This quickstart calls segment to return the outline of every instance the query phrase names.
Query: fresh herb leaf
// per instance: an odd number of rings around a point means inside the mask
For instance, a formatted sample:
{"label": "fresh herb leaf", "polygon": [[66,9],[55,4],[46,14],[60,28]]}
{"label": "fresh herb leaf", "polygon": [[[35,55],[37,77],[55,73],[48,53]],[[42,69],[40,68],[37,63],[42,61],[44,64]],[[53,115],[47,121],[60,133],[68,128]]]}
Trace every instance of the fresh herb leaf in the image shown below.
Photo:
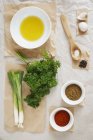
{"label": "fresh herb leaf", "polygon": [[28,95],[25,99],[25,100],[27,103],[29,105],[35,108],[38,107],[41,101],[44,96],[50,93],[50,88],[51,88],[57,85],[56,75],[57,73],[58,67],[60,67],[60,65],[59,61],[54,60],[52,57],[46,56],[48,57],[43,58],[43,60],[37,61],[35,61],[28,65],[27,66],[26,71],[27,69],[27,71],[24,77],[24,80],[31,89],[31,95]]}
{"label": "fresh herb leaf", "polygon": [[56,75],[59,67],[60,67],[60,62],[56,60],[50,55],[46,52],[43,53],[43,59],[42,59],[38,61],[28,62],[28,58],[23,54],[20,52],[16,52],[17,56],[23,61],[27,64],[26,67],[26,71],[23,79],[30,88],[30,90],[31,94],[26,96],[26,98],[24,99],[27,103],[29,105],[33,107],[34,108],[38,107],[43,97],[49,94],[50,93],[50,89],[55,86],[57,85]]}

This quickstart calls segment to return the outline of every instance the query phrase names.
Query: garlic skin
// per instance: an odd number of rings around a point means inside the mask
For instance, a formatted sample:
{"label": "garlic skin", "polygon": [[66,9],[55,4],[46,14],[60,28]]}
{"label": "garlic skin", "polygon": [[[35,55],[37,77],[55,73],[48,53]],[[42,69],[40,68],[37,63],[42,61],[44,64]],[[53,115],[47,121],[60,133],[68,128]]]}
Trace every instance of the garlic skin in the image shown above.
{"label": "garlic skin", "polygon": [[85,12],[83,12],[80,14],[79,15],[77,18],[79,21],[86,21],[88,16],[89,15]]}
{"label": "garlic skin", "polygon": [[86,32],[88,30],[88,26],[86,22],[80,22],[78,25],[80,31],[82,32]]}

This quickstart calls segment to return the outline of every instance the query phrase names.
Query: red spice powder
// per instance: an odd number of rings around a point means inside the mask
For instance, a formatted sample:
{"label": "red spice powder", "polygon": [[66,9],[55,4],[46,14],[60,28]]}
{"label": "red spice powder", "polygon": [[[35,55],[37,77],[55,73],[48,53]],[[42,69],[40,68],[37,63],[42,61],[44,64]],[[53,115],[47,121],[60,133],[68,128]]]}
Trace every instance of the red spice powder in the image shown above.
{"label": "red spice powder", "polygon": [[68,112],[64,110],[61,110],[56,113],[54,118],[57,125],[61,126],[65,126],[69,123],[70,119],[70,116]]}

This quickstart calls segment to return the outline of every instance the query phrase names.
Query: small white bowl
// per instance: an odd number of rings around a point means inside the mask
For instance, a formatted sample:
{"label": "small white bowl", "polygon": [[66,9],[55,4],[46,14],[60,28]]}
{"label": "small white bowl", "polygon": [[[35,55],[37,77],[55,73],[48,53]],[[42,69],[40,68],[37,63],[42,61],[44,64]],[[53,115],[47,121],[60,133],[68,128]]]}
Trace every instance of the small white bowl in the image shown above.
{"label": "small white bowl", "polygon": [[[70,80],[72,81],[69,81],[62,86],[61,91],[61,96],[64,102],[68,104],[73,106],[76,105],[80,104],[84,99],[85,97],[85,89],[82,83],[78,81],[74,80]],[[79,86],[81,88],[82,92],[81,97],[77,100],[74,101],[69,99],[66,95],[65,92],[66,88],[70,85],[72,84],[75,84]]]}
{"label": "small white bowl", "polygon": [[[67,131],[73,126],[74,122],[74,118],[72,112],[66,108],[61,108],[63,107],[59,108],[58,108],[52,111],[52,113],[50,115],[50,124],[56,131],[63,132]],[[68,124],[66,126],[62,127],[56,124],[55,119],[54,120],[55,115],[58,111],[62,111],[60,110],[65,110],[70,116],[70,120]]]}
{"label": "small white bowl", "polygon": [[[49,17],[45,11],[40,8],[32,6],[28,7],[26,7],[19,10],[13,17],[10,24],[10,32],[13,39],[17,44],[23,48],[30,49],[38,48],[39,47],[43,45],[48,39],[50,35],[51,31],[51,22]],[[40,18],[44,24],[44,32],[40,39],[39,39],[35,41],[29,41],[23,38],[20,32],[20,25],[23,20],[27,17],[29,16],[36,16]]]}

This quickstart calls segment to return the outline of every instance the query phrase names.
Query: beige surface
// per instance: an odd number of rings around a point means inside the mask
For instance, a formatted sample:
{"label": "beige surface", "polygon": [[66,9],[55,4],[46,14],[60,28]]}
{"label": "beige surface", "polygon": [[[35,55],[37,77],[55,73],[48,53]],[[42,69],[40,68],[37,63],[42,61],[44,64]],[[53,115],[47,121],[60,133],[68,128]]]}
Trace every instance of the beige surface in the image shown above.
{"label": "beige surface", "polygon": [[[31,132],[40,133],[38,132],[43,132],[45,127],[45,120],[46,108],[45,99],[43,100],[42,101],[40,105],[37,109],[33,109],[33,108],[29,106],[23,101],[24,115],[24,125],[23,123],[24,128],[20,129],[18,127],[14,126],[14,118],[13,109],[13,105],[12,90],[7,76],[7,72],[10,70],[24,70],[24,66],[23,65],[19,65],[14,63],[10,64],[7,63],[6,66],[6,79],[4,99],[4,106],[5,104],[4,112],[5,110],[4,114],[5,122],[4,120],[5,126],[5,130],[9,131],[10,132],[20,131]],[[25,83],[23,81],[23,87],[22,91],[23,95],[23,99],[28,95],[30,91],[29,90],[29,89]]]}
{"label": "beige surface", "polygon": [[[44,132],[39,134],[37,133],[33,134],[33,133],[18,132],[11,134],[12,133],[7,133],[4,128],[4,107],[3,103],[4,87],[4,78],[5,74],[4,69],[4,62],[5,60],[3,51],[5,46],[4,42],[3,25],[3,16],[2,18],[3,11],[2,13],[3,7],[3,2],[8,2],[17,3],[15,2],[19,0],[0,0],[0,53],[0,84],[0,114],[1,112],[0,119],[0,139],[5,140],[39,140],[69,140],[92,140],[93,138],[93,0],[56,0],[57,6],[57,18],[56,39],[56,46],[55,44],[56,50],[56,55],[57,59],[59,59],[61,63],[61,68],[60,68],[57,76],[58,82],[58,86],[54,88],[51,90],[51,94],[47,96],[47,106],[46,111],[47,109],[46,116],[46,124],[45,130]],[[85,85],[86,90],[86,94],[85,103],[84,107],[76,107],[74,111],[75,121],[75,129],[73,133],[69,132],[65,133],[48,132],[49,125],[49,121],[48,112],[50,107],[53,106],[63,106],[63,103],[61,99],[61,88],[64,83],[68,81],[69,80],[77,80],[81,82]],[[64,12],[66,13],[70,21],[70,25],[72,33],[72,34],[74,38],[80,46],[85,46],[83,47],[89,49],[90,53],[90,67],[88,71],[84,70],[74,69],[72,67],[72,62],[69,51],[69,44],[65,35],[62,27],[60,21],[60,15],[63,11]],[[84,7],[88,8],[90,10],[88,14],[89,16],[88,20],[89,26],[88,35],[78,36],[76,34],[76,11],[80,8],[84,8]],[[33,2],[36,1],[42,1],[40,2],[46,1],[44,0],[33,0]],[[11,60],[10,56],[5,58]],[[53,1],[55,0],[45,0],[47,1]]]}
{"label": "beige surface", "polygon": [[[41,47],[43,48],[36,49],[32,51],[21,49],[25,54],[31,57],[40,57],[40,51],[44,48],[49,51],[53,56],[54,54],[55,48],[52,47],[54,47],[54,43],[53,39],[54,39],[52,34],[55,32],[56,20],[56,10],[55,3],[49,3],[51,4],[46,3],[32,4],[30,2],[26,2],[26,3],[13,4],[9,4],[5,5],[4,10],[5,34],[5,39],[6,49],[4,49],[8,52],[12,52],[13,53],[15,49],[20,49],[18,45],[12,40],[9,30],[10,22],[12,17],[16,12],[18,10],[23,7],[28,6],[34,5],[44,9],[47,12],[51,19],[52,23],[52,31],[50,39],[47,41],[48,42]],[[36,132],[40,132],[44,131],[45,121],[45,111],[46,113],[45,105],[45,101],[43,101],[38,109],[35,109],[31,108],[24,103],[24,112],[25,118],[24,125],[24,129],[18,129],[18,128],[14,126],[13,109],[12,97],[11,96],[12,94],[10,90],[11,89],[7,80],[6,84],[5,103],[5,128],[7,131],[14,132],[20,130],[18,131]],[[25,85],[23,90],[25,95],[27,93],[27,89]],[[14,65],[10,66],[7,67],[11,69],[12,66],[13,70],[15,66],[15,68],[17,67],[13,64]],[[7,115],[7,108],[9,108],[9,112]],[[6,96],[9,92],[10,94],[7,96]],[[32,116],[28,115],[28,111],[30,115]],[[18,65],[17,68],[19,67]]]}
{"label": "beige surface", "polygon": [[[4,25],[5,29],[4,27],[5,31],[5,45],[6,43],[5,51],[8,52],[12,52],[14,55],[14,51],[17,49],[20,49],[21,51],[22,52],[28,56],[33,58],[34,57],[40,57],[42,49],[44,49],[44,48],[50,52],[54,55],[55,50],[54,45],[55,40],[54,36],[56,23],[56,6],[54,2],[49,4],[50,3],[37,3],[33,4],[30,2],[23,2],[25,3],[12,4],[8,4],[4,5],[4,20],[5,24]],[[25,49],[22,48],[17,45],[13,40],[10,33],[10,23],[13,16],[18,10],[24,7],[30,6],[32,5],[33,7],[33,5],[41,8],[45,10],[49,16],[51,20],[52,24],[52,32],[50,37],[48,41],[41,47],[33,50]],[[8,56],[8,53],[7,54]],[[11,56],[11,53],[10,54]]]}
{"label": "beige surface", "polygon": [[[56,21],[56,8],[55,3],[49,3],[51,4],[45,3],[32,4],[31,2],[24,2],[26,3],[10,4],[5,5],[4,10],[4,15],[5,21],[4,19],[5,25],[5,41],[7,52],[12,52],[13,54],[15,49],[19,49],[25,54],[33,58],[34,57],[40,57],[40,50],[42,51],[42,48],[44,48],[46,48],[53,56],[54,54],[55,49],[54,47],[53,49],[55,40],[53,40],[53,36],[55,35],[52,35],[55,31]],[[32,6],[30,5],[34,5],[44,9],[47,12],[51,19],[52,23],[52,31],[51,36],[49,40],[48,40],[46,44],[44,44],[41,48],[33,50],[32,51],[28,50],[20,49],[18,45],[12,40],[9,30],[10,22],[12,17],[15,13],[15,12],[21,8],[25,7],[26,6]],[[12,101],[11,96],[12,92],[10,95],[10,100],[9,97],[5,99],[5,128],[6,130],[11,132],[18,131],[36,132],[42,132],[44,130],[45,122],[45,116],[44,116],[46,111],[45,104],[45,102],[43,101],[38,109],[33,109],[27,106],[25,102],[24,105],[24,112],[25,118],[24,125],[24,129],[19,130],[19,129],[14,126],[13,115],[13,103],[10,101]],[[10,93],[9,83],[7,81],[6,86],[6,91],[5,97],[7,97],[6,94]],[[27,89],[25,85],[24,87],[26,88],[23,90],[25,95],[27,93]],[[8,115],[7,113],[7,107],[10,108]],[[14,69],[15,66],[15,68],[17,67],[13,64],[12,68]],[[17,68],[19,67],[18,65]],[[9,87],[9,92],[8,90]],[[28,114],[29,111],[29,116]],[[11,66],[10,67],[11,69]]]}

